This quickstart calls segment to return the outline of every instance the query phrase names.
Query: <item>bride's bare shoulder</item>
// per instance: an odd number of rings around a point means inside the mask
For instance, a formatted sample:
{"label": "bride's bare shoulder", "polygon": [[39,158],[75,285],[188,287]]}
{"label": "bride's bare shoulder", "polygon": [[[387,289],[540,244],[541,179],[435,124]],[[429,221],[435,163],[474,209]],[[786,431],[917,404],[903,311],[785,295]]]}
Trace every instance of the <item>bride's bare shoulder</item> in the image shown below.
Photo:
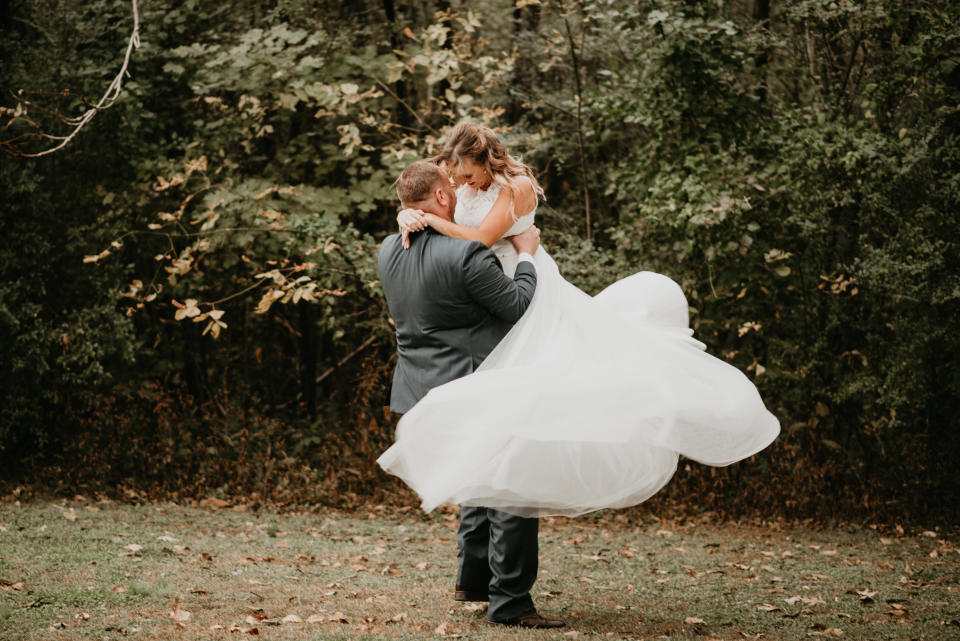
{"label": "bride's bare shoulder", "polygon": [[526,212],[531,211],[535,208],[538,202],[536,191],[532,182],[528,176],[515,176],[509,180],[513,194],[515,205],[518,211]]}

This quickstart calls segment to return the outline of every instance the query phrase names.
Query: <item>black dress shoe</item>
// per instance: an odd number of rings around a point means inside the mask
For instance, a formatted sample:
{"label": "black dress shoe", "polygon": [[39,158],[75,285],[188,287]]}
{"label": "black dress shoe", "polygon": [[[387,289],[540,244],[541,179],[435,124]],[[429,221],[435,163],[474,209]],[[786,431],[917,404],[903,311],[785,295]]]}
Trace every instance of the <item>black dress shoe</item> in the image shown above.
{"label": "black dress shoe", "polygon": [[474,591],[457,586],[455,587],[454,600],[461,602],[489,602],[489,595],[485,592]]}
{"label": "black dress shoe", "polygon": [[565,622],[555,619],[549,619],[542,616],[538,613],[534,612],[520,617],[503,621],[494,621],[488,620],[487,624],[493,626],[506,626],[538,629],[559,628],[565,626]]}

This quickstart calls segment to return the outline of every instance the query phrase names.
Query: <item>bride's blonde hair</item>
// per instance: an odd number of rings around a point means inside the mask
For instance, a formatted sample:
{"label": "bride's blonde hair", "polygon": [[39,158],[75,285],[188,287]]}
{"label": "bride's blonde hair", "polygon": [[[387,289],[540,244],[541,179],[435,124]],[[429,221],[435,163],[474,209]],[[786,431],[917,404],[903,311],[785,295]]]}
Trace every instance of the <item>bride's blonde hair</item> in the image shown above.
{"label": "bride's blonde hair", "polygon": [[431,160],[436,163],[448,167],[456,167],[463,159],[468,158],[488,171],[493,182],[510,192],[513,197],[510,214],[516,218],[513,207],[519,193],[514,181],[520,177],[526,177],[530,182],[538,201],[545,200],[544,192],[529,166],[508,153],[492,129],[472,122],[462,122],[454,127],[448,136],[441,152]]}

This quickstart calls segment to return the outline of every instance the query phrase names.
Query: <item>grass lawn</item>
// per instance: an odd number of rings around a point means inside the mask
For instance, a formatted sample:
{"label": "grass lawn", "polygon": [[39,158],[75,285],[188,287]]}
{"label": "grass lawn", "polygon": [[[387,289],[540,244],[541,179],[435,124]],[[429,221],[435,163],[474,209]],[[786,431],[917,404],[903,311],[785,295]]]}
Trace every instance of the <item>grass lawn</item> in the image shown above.
{"label": "grass lawn", "polygon": [[79,500],[68,502],[0,503],[0,640],[97,639],[240,639],[252,634],[265,639],[543,639],[594,638],[639,639],[919,639],[930,641],[960,638],[960,552],[955,535],[921,529],[902,531],[855,527],[818,529],[780,524],[754,525],[711,522],[708,518],[679,521],[659,520],[648,514],[607,512],[578,519],[546,519],[541,522],[541,570],[533,595],[541,612],[565,619],[569,626],[556,631],[528,631],[487,627],[481,607],[453,602],[456,512],[450,509],[429,515],[377,506],[358,512],[280,513],[229,507],[187,507],[170,504],[127,505]]}

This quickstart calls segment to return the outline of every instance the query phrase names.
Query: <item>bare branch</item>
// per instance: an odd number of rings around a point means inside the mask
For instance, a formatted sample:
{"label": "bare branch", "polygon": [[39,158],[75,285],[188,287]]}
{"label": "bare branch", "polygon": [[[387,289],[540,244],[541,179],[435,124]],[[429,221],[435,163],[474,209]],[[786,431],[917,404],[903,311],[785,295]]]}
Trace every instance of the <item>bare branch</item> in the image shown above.
{"label": "bare branch", "polygon": [[26,157],[38,157],[53,153],[65,147],[99,111],[109,108],[116,101],[121,91],[124,78],[129,75],[128,68],[133,50],[140,48],[138,0],[131,0],[133,16],[133,30],[129,39],[124,60],[121,68],[97,104],[91,107],[79,117],[64,119],[67,124],[74,127],[73,131],[65,136],[44,135],[44,136],[61,142],[50,149],[35,153],[19,153]]}

